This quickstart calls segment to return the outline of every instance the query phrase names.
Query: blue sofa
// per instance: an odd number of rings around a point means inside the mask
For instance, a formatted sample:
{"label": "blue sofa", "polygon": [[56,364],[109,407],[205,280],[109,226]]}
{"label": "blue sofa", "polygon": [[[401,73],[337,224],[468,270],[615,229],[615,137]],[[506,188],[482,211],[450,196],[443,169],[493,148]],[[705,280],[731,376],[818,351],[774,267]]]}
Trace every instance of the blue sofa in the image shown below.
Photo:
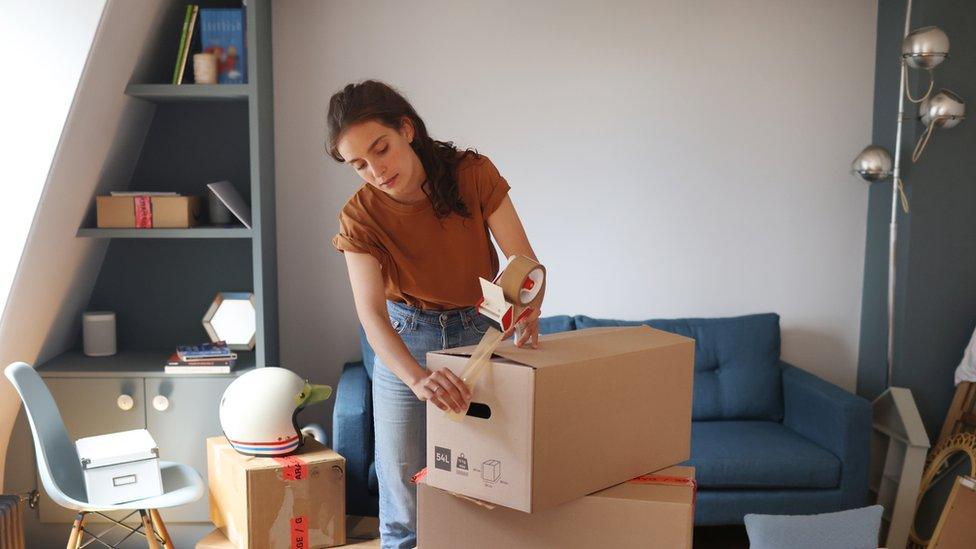
{"label": "blue sofa", "polygon": [[[741,524],[746,513],[791,514],[814,514],[866,505],[871,424],[870,402],[780,360],[779,315],[759,314],[731,318],[626,321],[564,316],[547,317],[540,320],[540,332],[547,333],[601,326],[645,325],[695,338],[696,346],[692,420],[691,459],[685,463],[696,467],[699,486],[695,525]],[[347,458],[347,513],[371,516],[377,515],[377,485],[373,459],[372,405],[370,384],[373,354],[361,333],[364,361],[346,364],[337,387],[333,426],[335,450]]]}

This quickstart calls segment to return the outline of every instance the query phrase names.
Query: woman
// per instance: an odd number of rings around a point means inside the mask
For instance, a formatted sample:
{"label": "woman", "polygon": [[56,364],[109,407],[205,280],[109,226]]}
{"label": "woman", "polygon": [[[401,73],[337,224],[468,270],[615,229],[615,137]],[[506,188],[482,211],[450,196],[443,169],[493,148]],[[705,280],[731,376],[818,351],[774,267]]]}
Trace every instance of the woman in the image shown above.
{"label": "woman", "polygon": [[[381,545],[385,548],[408,548],[416,546],[416,493],[410,477],[426,465],[426,400],[443,410],[464,411],[472,395],[467,387],[451,370],[426,371],[426,352],[478,343],[490,324],[474,307],[481,294],[478,278],[494,279],[500,264],[490,236],[495,239],[505,256],[520,255],[536,259],[508,193],[509,185],[488,158],[472,150],[459,151],[452,143],[432,140],[422,120],[403,96],[382,82],[368,81],[348,85],[331,98],[328,115],[329,153],[335,160],[349,165],[365,182],[339,213],[340,230],[331,243],[345,256],[357,313],[376,358],[373,368],[374,429],[379,496]],[[538,307],[520,325],[516,344],[538,346]]]}

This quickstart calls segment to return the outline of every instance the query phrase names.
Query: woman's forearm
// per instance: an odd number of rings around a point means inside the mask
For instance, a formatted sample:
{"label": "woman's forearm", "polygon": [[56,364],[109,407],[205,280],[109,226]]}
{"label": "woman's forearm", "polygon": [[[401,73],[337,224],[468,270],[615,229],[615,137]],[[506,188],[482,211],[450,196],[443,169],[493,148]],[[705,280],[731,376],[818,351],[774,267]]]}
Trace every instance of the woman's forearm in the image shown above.
{"label": "woman's forearm", "polygon": [[392,327],[387,316],[374,316],[361,320],[368,342],[384,365],[406,384],[411,387],[422,378],[426,376],[426,372],[411,354],[399,335]]}

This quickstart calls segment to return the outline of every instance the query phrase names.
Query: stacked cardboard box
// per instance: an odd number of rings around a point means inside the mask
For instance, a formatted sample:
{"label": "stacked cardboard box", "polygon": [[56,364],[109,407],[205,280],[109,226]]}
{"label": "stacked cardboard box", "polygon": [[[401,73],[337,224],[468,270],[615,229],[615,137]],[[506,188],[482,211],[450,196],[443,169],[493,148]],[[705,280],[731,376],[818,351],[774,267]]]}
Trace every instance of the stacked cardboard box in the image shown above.
{"label": "stacked cardboard box", "polygon": [[210,518],[220,532],[207,537],[217,547],[226,539],[226,546],[247,549],[290,547],[313,549],[343,545],[345,541],[345,458],[307,436],[301,450],[294,455],[278,458],[245,456],[234,450],[223,436],[207,439],[207,445],[210,504]]}
{"label": "stacked cardboard box", "polygon": [[[427,474],[418,484],[419,548],[512,546],[525,547],[593,547],[596,543],[618,547],[691,547],[694,471],[689,468],[669,468],[689,458],[694,350],[694,340],[644,326],[584,329],[540,337],[539,349],[517,348],[510,340],[496,348],[489,371],[479,380],[468,416],[456,423],[430,403],[427,412]],[[450,368],[456,375],[462,372],[473,346],[428,353],[428,369]]]}

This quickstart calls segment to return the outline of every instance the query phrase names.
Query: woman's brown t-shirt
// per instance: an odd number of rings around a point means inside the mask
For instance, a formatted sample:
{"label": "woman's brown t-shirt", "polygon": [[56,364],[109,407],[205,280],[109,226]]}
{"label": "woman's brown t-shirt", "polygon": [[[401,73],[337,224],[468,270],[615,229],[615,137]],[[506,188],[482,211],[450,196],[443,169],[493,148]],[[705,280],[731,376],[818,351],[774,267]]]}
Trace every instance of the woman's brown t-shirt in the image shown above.
{"label": "woman's brown t-shirt", "polygon": [[439,221],[429,200],[414,204],[403,204],[371,185],[366,183],[349,199],[339,214],[339,231],[331,241],[336,250],[370,254],[378,260],[382,269],[387,299],[427,310],[441,310],[473,306],[481,296],[479,277],[492,280],[498,271],[499,261],[490,237],[487,219],[503,201],[510,187],[487,156],[466,156],[459,165],[457,175],[459,194],[471,214],[470,219],[453,212]]}

